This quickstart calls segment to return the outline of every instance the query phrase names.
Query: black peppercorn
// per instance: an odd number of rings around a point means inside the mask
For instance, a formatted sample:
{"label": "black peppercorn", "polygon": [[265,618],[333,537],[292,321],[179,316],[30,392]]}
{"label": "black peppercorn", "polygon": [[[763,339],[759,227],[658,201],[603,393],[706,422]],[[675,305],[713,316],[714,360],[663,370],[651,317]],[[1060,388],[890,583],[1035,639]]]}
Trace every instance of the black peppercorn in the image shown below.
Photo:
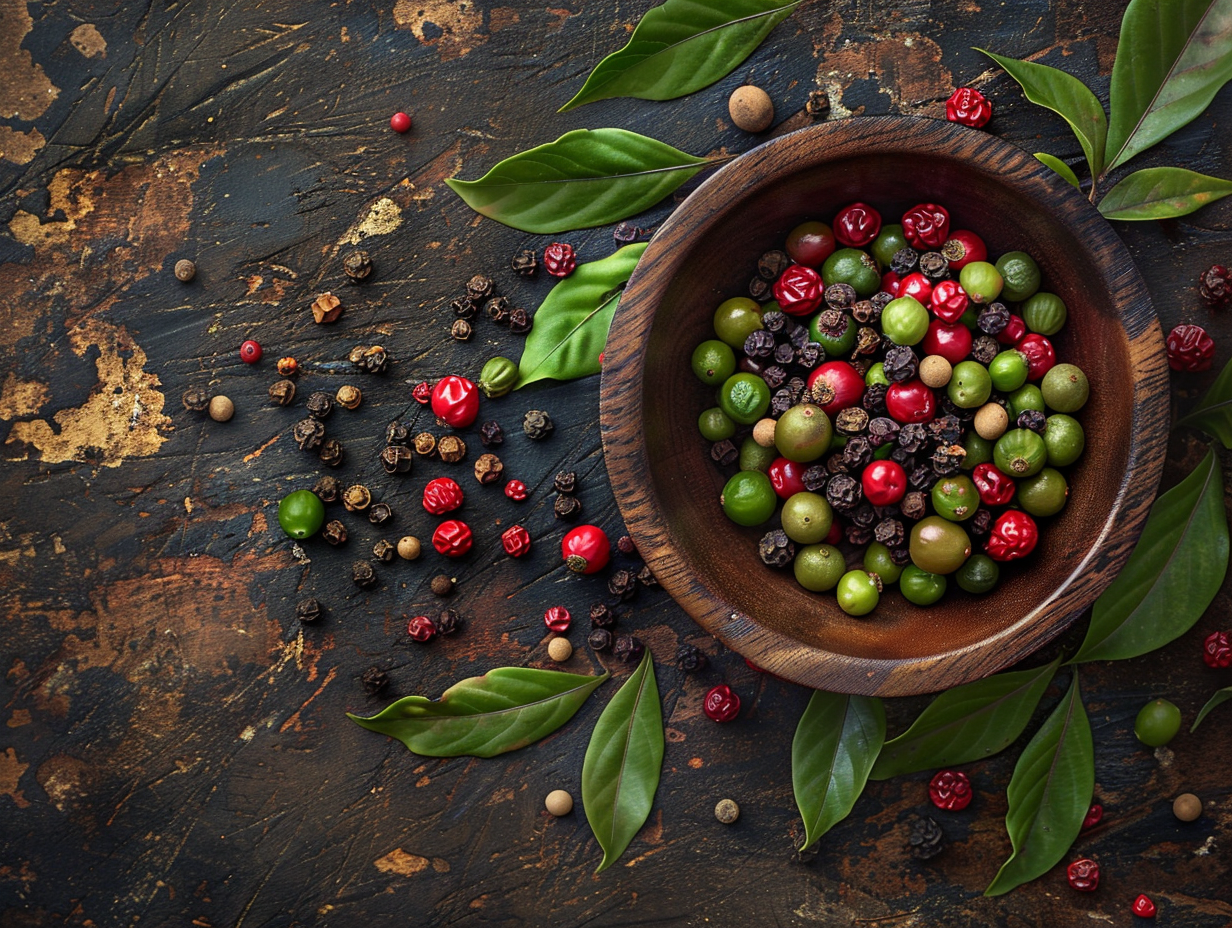
{"label": "black peppercorn", "polygon": [[881,316],[882,308],[871,300],[861,300],[852,305],[851,313],[856,322],[863,325],[876,324],[879,320]]}
{"label": "black peppercorn", "polygon": [[[793,363],[799,352],[793,346],[787,343],[777,344],[772,356],[775,363],[779,365],[787,365]],[[784,374],[783,380],[787,379]]]}
{"label": "black peppercorn", "polygon": [[205,412],[208,408],[210,402],[211,396],[207,390],[199,387],[191,387],[182,394],[182,404],[186,410],[194,412]]}
{"label": "black peppercorn", "polygon": [[874,449],[867,439],[862,436],[851,437],[842,449],[841,456],[848,473],[862,469],[872,462]]}
{"label": "black peppercorn", "polygon": [[971,535],[977,537],[981,537],[988,534],[990,530],[992,522],[992,513],[989,509],[977,509],[975,514],[967,524]]}
{"label": "black peppercorn", "polygon": [[771,293],[772,287],[771,283],[759,276],[755,276],[750,279],[748,287],[749,296],[756,300],[760,301],[765,299]]}
{"label": "black peppercorn", "polygon": [[836,431],[850,436],[861,434],[868,426],[870,419],[867,411],[862,408],[853,406],[842,410],[836,414],[834,421],[834,427]]}
{"label": "black peppercorn", "polygon": [[710,450],[710,457],[718,464],[725,466],[735,463],[739,456],[738,450],[734,444],[730,439],[723,439],[723,440],[713,443]]}
{"label": "black peppercorn", "polygon": [[988,335],[979,335],[972,341],[971,357],[981,364],[986,365],[990,363],[1000,351],[1000,347],[995,338]]}
{"label": "black peppercorn", "polygon": [[849,512],[856,507],[863,497],[862,490],[859,482],[846,474],[836,474],[829,479],[826,485],[826,499],[833,507],[841,512]]}
{"label": "black peppercorn", "polygon": [[296,388],[294,382],[284,379],[276,382],[269,387],[268,394],[272,403],[281,406],[285,406],[289,405],[293,402],[296,392]]}
{"label": "black peppercorn", "polygon": [[981,309],[977,317],[977,327],[986,334],[995,336],[1004,330],[1009,321],[1010,315],[1008,308],[1000,302],[994,302]]}
{"label": "black peppercorn", "polygon": [[[769,410],[770,417],[774,418],[778,418],[798,402],[793,398],[790,390],[784,387],[776,391],[772,397]],[[727,444],[732,444],[729,440]]]}
{"label": "black peppercorn", "polygon": [[652,233],[652,229],[643,229],[630,222],[625,221],[618,224],[613,231],[613,240],[622,245],[631,243],[635,241],[643,235]]}
{"label": "black peppercorn", "polygon": [[797,349],[795,360],[801,366],[810,369],[812,369],[825,360],[825,354],[824,349],[819,343],[813,342],[806,342]]}
{"label": "black peppercorn", "polygon": [[918,465],[909,472],[908,479],[908,483],[911,488],[916,490],[923,491],[929,490],[936,481],[938,475],[931,466]]}
{"label": "black peppercorn", "polygon": [[314,598],[307,598],[299,602],[296,607],[296,617],[302,623],[309,624],[315,622],[323,616],[324,612],[323,608],[318,600]]}
{"label": "black peppercorn", "polygon": [[389,360],[389,355],[384,347],[378,345],[367,348],[363,353],[360,366],[366,373],[379,374],[386,370]]}
{"label": "black peppercorn", "polygon": [[907,346],[896,346],[887,350],[883,364],[885,376],[891,383],[900,383],[914,378],[918,372],[919,360],[912,348]]}
{"label": "black peppercorn", "polygon": [[[845,310],[851,308],[858,301],[858,295],[851,285],[840,282],[825,288],[824,293],[824,298],[827,305],[832,310]],[[835,335],[841,335],[843,330],[841,328]]]}
{"label": "black peppercorn", "polygon": [[372,565],[366,562],[355,562],[352,566],[352,579],[355,585],[365,589],[369,589],[375,586],[378,582],[378,578],[375,570]]}
{"label": "black peppercorn", "polygon": [[774,334],[783,331],[788,321],[788,317],[780,311],[776,310],[771,310],[763,314],[762,319],[762,325],[765,330]]}
{"label": "black peppercorn", "polygon": [[927,429],[932,439],[939,443],[948,445],[960,442],[962,437],[962,423],[956,415],[948,414],[936,418],[931,422],[927,424]]}
{"label": "black peppercorn", "polygon": [[509,321],[510,307],[507,299],[502,296],[493,296],[484,303],[484,312],[488,318],[497,323],[505,323]]}
{"label": "black peppercorn", "polygon": [[360,679],[364,688],[369,694],[374,696],[381,692],[388,684],[388,676],[386,672],[374,666],[372,666],[363,672]]}
{"label": "black peppercorn", "polygon": [[534,409],[526,411],[523,421],[523,430],[527,437],[533,440],[543,440],[550,436],[554,430],[554,423],[545,411]]}
{"label": "black peppercorn", "polygon": [[919,252],[910,246],[906,246],[893,253],[890,264],[890,270],[901,278],[906,276],[915,271],[919,262]]}
{"label": "black peppercorn", "polygon": [[597,602],[591,605],[589,612],[589,616],[593,627],[600,628],[611,628],[616,624],[617,616],[615,612],[606,604],[602,602]]}
{"label": "black peppercorn", "polygon": [[436,626],[438,634],[446,636],[454,634],[461,630],[464,623],[460,615],[454,609],[445,609],[440,614],[436,622]]}
{"label": "black peppercorn", "polygon": [[385,440],[387,445],[400,445],[405,446],[409,444],[410,440],[410,432],[406,425],[397,421],[393,421],[386,427],[385,434]]}
{"label": "black peppercorn", "polygon": [[432,433],[424,431],[416,434],[412,440],[415,452],[422,456],[429,457],[436,453],[437,445],[437,439]]}
{"label": "black peppercorn", "polygon": [[881,344],[881,336],[875,329],[865,326],[858,329],[857,333],[856,344],[851,353],[852,358],[864,356],[870,356],[876,353]]}
{"label": "black peppercorn", "polygon": [[372,551],[373,555],[376,559],[385,563],[391,563],[396,555],[396,547],[391,543],[384,539],[380,539],[374,545]]}
{"label": "black peppercorn", "polygon": [[325,503],[332,503],[337,502],[340,497],[342,490],[342,485],[338,478],[331,476],[323,476],[318,479],[313,488],[313,492]]}
{"label": "black peppercorn", "polygon": [[367,252],[363,250],[355,250],[348,253],[343,260],[343,272],[353,282],[358,283],[368,279],[373,269],[373,264]]}
{"label": "black peppercorn", "polygon": [[469,341],[473,333],[472,325],[467,321],[463,319],[456,319],[450,327],[450,335],[454,340],[463,342]]}
{"label": "black peppercorn", "polygon": [[324,525],[321,531],[323,539],[330,544],[336,546],[345,543],[348,538],[348,532],[345,525],[340,520],[331,520]]}
{"label": "black peppercorn", "polygon": [[918,859],[925,860],[937,856],[944,848],[944,834],[939,824],[930,816],[914,816],[910,824],[908,840],[908,846],[913,856]]}
{"label": "black peppercorn", "polygon": [[791,258],[782,250],[771,250],[762,255],[758,261],[757,270],[759,276],[768,281],[775,281],[791,263]]}
{"label": "black peppercorn", "polygon": [[380,455],[381,464],[386,473],[390,474],[401,473],[406,473],[411,470],[413,462],[413,454],[410,448],[403,445],[387,445],[382,451]]}
{"label": "black peppercorn", "polygon": [[292,434],[293,439],[302,451],[315,451],[322,445],[325,435],[324,425],[316,418],[306,418],[298,422],[293,429]]}
{"label": "black peppercorn", "polygon": [[897,445],[908,453],[913,454],[922,449],[927,441],[927,433],[924,425],[920,423],[908,423],[900,428],[897,438]]}
{"label": "black peppercorn", "polygon": [[761,329],[756,329],[746,337],[743,347],[744,354],[751,358],[768,358],[772,356],[776,346],[773,334]]}
{"label": "black peppercorn", "polygon": [[538,263],[535,251],[530,249],[523,249],[515,255],[511,261],[511,268],[522,277],[533,277],[537,271]]}
{"label": "black peppercorn", "polygon": [[935,282],[944,279],[949,276],[949,263],[940,252],[928,252],[921,255],[919,259],[919,271],[931,281]]}
{"label": "black peppercorn", "polygon": [[481,444],[485,447],[493,447],[503,445],[504,437],[502,427],[495,420],[490,420],[484,422],[481,426],[479,432]]}
{"label": "black peppercorn", "polygon": [[906,493],[900,502],[899,507],[904,517],[909,520],[918,520],[924,517],[927,508],[926,495],[919,491],[911,491]]}
{"label": "black peppercorn", "polygon": [[474,301],[466,297],[463,297],[452,300],[449,305],[451,310],[456,317],[461,320],[470,320],[474,318],[478,311],[478,307]]}
{"label": "black peppercorn", "polygon": [[845,537],[848,543],[855,546],[860,546],[868,544],[872,539],[873,535],[872,528],[851,524],[845,528]]}
{"label": "black peppercorn", "polygon": [[870,502],[863,501],[851,512],[849,516],[854,523],[862,527],[870,528],[876,523],[878,518],[876,510]]}
{"label": "black peppercorn", "polygon": [[878,417],[870,420],[868,430],[870,442],[875,448],[896,441],[901,426],[892,419],[885,417]]}
{"label": "black peppercorn", "polygon": [[361,484],[354,484],[347,487],[342,494],[342,501],[345,509],[350,512],[362,511],[368,508],[372,501],[372,494],[366,486]]}
{"label": "black peppercorn", "polygon": [[1027,429],[1040,434],[1044,434],[1047,424],[1046,416],[1038,410],[1028,409],[1019,414],[1016,421],[1017,427],[1021,429]]}
{"label": "black peppercorn", "polygon": [[604,628],[595,628],[589,634],[587,640],[590,647],[596,651],[606,651],[612,647],[614,638],[611,632]]}
{"label": "black peppercorn", "polygon": [[369,522],[375,525],[382,525],[392,520],[394,516],[392,509],[388,503],[380,502],[370,506],[368,510],[368,518]]}
{"label": "black peppercorn", "polygon": [[530,315],[524,308],[518,307],[510,310],[509,323],[511,333],[517,335],[524,335],[531,331],[532,325],[532,320]]}
{"label": "black peppercorn", "polygon": [[582,505],[576,496],[568,494],[558,494],[554,500],[553,507],[555,518],[564,521],[574,521],[581,515]]}
{"label": "black peppercorn", "polygon": [[694,645],[687,643],[683,643],[678,646],[675,658],[676,667],[683,673],[695,673],[704,670],[708,665],[708,660],[704,652]]}
{"label": "black peppercorn", "polygon": [[801,478],[806,490],[810,492],[824,492],[829,479],[829,475],[824,465],[815,465],[808,466],[803,473]]}
{"label": "black peppercorn", "polygon": [[638,571],[636,576],[639,583],[646,588],[656,588],[660,586],[659,582],[648,565],[643,565]]}
{"label": "black peppercorn", "polygon": [[476,460],[474,467],[474,475],[478,482],[485,485],[491,484],[500,479],[503,473],[503,463],[495,454],[485,453]]}
{"label": "black peppercorn", "polygon": [[633,663],[641,660],[645,650],[645,646],[638,638],[628,635],[623,635],[616,638],[614,645],[614,654],[622,663]]}
{"label": "black peppercorn", "polygon": [[634,571],[621,569],[613,572],[609,579],[607,584],[609,592],[623,601],[629,600],[635,595],[637,588],[637,579]]}
{"label": "black peppercorn", "polygon": [[783,530],[779,529],[769,531],[761,538],[758,548],[760,558],[766,565],[776,567],[784,567],[791,563],[795,554],[795,546]]}
{"label": "black peppercorn", "polygon": [[573,471],[561,471],[556,474],[553,483],[553,489],[559,493],[572,494],[576,492],[577,486],[577,474]]}
{"label": "black peppercorn", "polygon": [[344,449],[341,443],[335,439],[326,439],[322,444],[318,454],[319,458],[324,465],[331,467],[337,467],[342,463],[344,456]]}
{"label": "black peppercorn", "polygon": [[494,290],[493,283],[491,279],[481,274],[476,274],[467,282],[466,289],[467,296],[474,300],[483,300],[490,296]]}
{"label": "black peppercorn", "polygon": [[905,541],[905,531],[903,523],[899,519],[887,518],[877,523],[874,527],[874,539],[890,548],[900,547]]}

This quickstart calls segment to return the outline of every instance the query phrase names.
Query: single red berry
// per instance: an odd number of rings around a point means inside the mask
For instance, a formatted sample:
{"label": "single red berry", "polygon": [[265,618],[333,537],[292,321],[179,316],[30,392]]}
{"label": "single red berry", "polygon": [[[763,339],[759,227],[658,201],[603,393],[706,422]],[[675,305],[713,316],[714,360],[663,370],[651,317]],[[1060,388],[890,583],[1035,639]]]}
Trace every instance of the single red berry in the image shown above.
{"label": "single red berry", "polygon": [[571,623],[571,616],[569,612],[565,607],[559,606],[552,606],[547,609],[544,614],[544,621],[548,629],[558,634],[562,634],[567,631]]}
{"label": "single red berry", "polygon": [[1232,278],[1227,267],[1220,265],[1214,265],[1200,275],[1199,292],[1203,299],[1213,308],[1220,308],[1227,305],[1232,299]]}
{"label": "single red berry", "polygon": [[933,203],[923,203],[910,208],[902,217],[901,222],[905,236],[913,247],[921,251],[938,250],[948,240],[950,219],[948,212],[945,208]]}
{"label": "single red berry", "polygon": [[792,264],[785,269],[775,282],[773,292],[782,312],[794,316],[809,315],[819,308],[823,300],[823,284],[821,276],[816,270],[800,264]]}
{"label": "single red berry", "polygon": [[1022,558],[1030,554],[1038,542],[1038,528],[1031,516],[1019,510],[1008,510],[998,517],[991,529],[986,544],[986,553],[995,561],[1005,562]]}
{"label": "single red berry", "polygon": [[250,339],[243,342],[240,347],[239,352],[241,360],[249,364],[254,364],[261,360],[263,354],[263,350],[260,344],[256,341]]}
{"label": "single red berry", "polygon": [[786,499],[798,492],[803,492],[806,488],[803,481],[803,472],[811,465],[791,461],[783,457],[779,457],[774,460],[767,469],[767,474],[776,493],[781,499]]}
{"label": "single red berry", "polygon": [[434,515],[440,515],[458,509],[463,504],[464,498],[463,490],[453,479],[446,477],[432,479],[424,488],[422,499],[422,505],[427,512]]}
{"label": "single red berry", "polygon": [[528,552],[531,547],[531,537],[525,528],[520,525],[514,525],[504,531],[501,536],[502,545],[506,553],[512,557],[520,557]]}
{"label": "single red berry", "polygon": [[980,128],[987,124],[992,115],[992,104],[979,90],[965,87],[956,89],[947,100],[945,108],[947,120],[974,128]]}
{"label": "single red berry", "polygon": [[577,526],[566,534],[562,540],[561,551],[566,564],[571,571],[590,574],[601,570],[610,561],[610,542],[605,532],[596,525],[585,524]]}
{"label": "single red berry", "polygon": [[1211,668],[1222,669],[1232,666],[1232,632],[1216,631],[1207,636],[1204,642],[1203,653],[1203,660]]}
{"label": "single red berry", "polygon": [[968,776],[960,771],[943,770],[934,775],[929,784],[929,798],[937,808],[949,811],[959,811],[966,808],[974,797]]}
{"label": "single red berry", "polygon": [[1198,372],[1210,369],[1215,349],[1214,342],[1201,326],[1187,324],[1176,326],[1169,334],[1166,340],[1167,356],[1170,367],[1174,370],[1190,372]]}
{"label": "single red berry", "polygon": [[954,280],[945,280],[938,283],[934,288],[929,306],[934,315],[948,323],[957,323],[969,307],[969,298],[958,282]]}
{"label": "single red berry", "polygon": [[818,380],[825,380],[835,394],[834,399],[820,408],[828,415],[833,416],[844,409],[858,405],[863,397],[866,385],[863,376],[847,361],[829,361],[816,368],[808,377],[807,385],[811,390]]}
{"label": "single red berry", "polygon": [[450,519],[441,523],[434,532],[432,540],[434,548],[441,554],[450,557],[460,557],[469,551],[473,542],[471,530],[463,521]]}
{"label": "single red berry", "polygon": [[891,270],[889,270],[882,275],[881,286],[881,290],[888,293],[893,297],[898,297],[901,280],[898,274]]}
{"label": "single red berry", "polygon": [[1069,884],[1073,889],[1083,892],[1092,892],[1098,887],[1100,872],[1098,863],[1090,859],[1083,858],[1070,863],[1067,868],[1067,877]]}
{"label": "single red berry", "polygon": [[1157,907],[1149,897],[1144,894],[1139,894],[1133,903],[1132,910],[1134,915],[1143,918],[1154,918],[1157,912]]}
{"label": "single red berry", "polygon": [[875,209],[864,203],[856,202],[840,210],[833,225],[834,236],[843,246],[860,248],[872,242],[880,232],[881,224],[881,216]]}
{"label": "single red berry", "polygon": [[437,632],[436,624],[428,616],[420,615],[410,619],[408,623],[408,633],[413,640],[422,643],[428,642],[436,636]]}
{"label": "single red berry", "polygon": [[891,418],[902,424],[917,423],[926,423],[935,418],[936,404],[934,392],[917,378],[902,382],[890,384],[886,392],[885,401],[887,410]]}
{"label": "single red berry", "polygon": [[472,424],[477,417],[479,408],[479,392],[475,384],[467,378],[451,375],[441,379],[432,390],[431,397],[432,410],[441,424],[456,428],[463,428]]}
{"label": "single red berry", "polygon": [[544,266],[550,275],[561,278],[566,277],[576,269],[576,258],[573,247],[566,243],[553,242],[544,248],[543,262]]}
{"label": "single red berry", "polygon": [[1045,336],[1035,333],[1031,333],[1022,338],[1015,346],[1016,350],[1023,354],[1026,358],[1028,366],[1028,381],[1039,381],[1056,363],[1056,353],[1051,343]]}
{"label": "single red berry", "polygon": [[391,116],[390,123],[391,129],[397,133],[403,134],[409,131],[412,126],[412,119],[406,112],[397,112]]}
{"label": "single red berry", "polygon": [[998,342],[1004,345],[1011,346],[1015,345],[1025,337],[1027,333],[1025,322],[1021,316],[1011,314],[1005,328],[995,336]]}
{"label": "single red berry", "polygon": [[429,404],[431,401],[433,385],[425,381],[419,383],[413,388],[412,395],[415,400],[419,403],[425,405]]}
{"label": "single red berry", "polygon": [[1094,802],[1090,807],[1084,818],[1080,829],[1084,831],[1096,826],[1102,820],[1104,811],[1102,805]]}
{"label": "single red berry", "polygon": [[970,353],[973,341],[971,330],[961,323],[950,324],[940,319],[935,319],[930,322],[921,346],[926,355],[940,355],[953,365],[965,360]]}
{"label": "single red berry", "polygon": [[727,684],[719,684],[710,689],[705,696],[703,707],[706,716],[716,722],[728,722],[734,720],[738,715],[741,703],[739,696]]}
{"label": "single red berry", "polygon": [[844,539],[844,529],[840,519],[836,517],[833,521],[832,526],[830,531],[823,542],[830,545],[837,545]]}
{"label": "single red berry", "polygon": [[504,490],[505,495],[512,500],[517,501],[524,501],[527,497],[527,489],[525,485],[521,480],[515,479],[511,479],[506,484]]}
{"label": "single red berry", "polygon": [[861,479],[864,496],[873,506],[889,506],[898,503],[907,491],[907,476],[902,466],[895,461],[886,459],[873,461],[863,469]]}
{"label": "single red berry", "polygon": [[986,245],[980,237],[968,230],[961,229],[952,231],[949,238],[941,249],[942,255],[946,258],[951,271],[958,271],[968,263],[986,260],[988,254]]}
{"label": "single red berry", "polygon": [[934,287],[932,282],[923,273],[915,272],[900,279],[896,297],[911,296],[923,305],[927,307],[932,298]]}
{"label": "single red berry", "polygon": [[1008,504],[1016,492],[1016,485],[1013,479],[1000,470],[993,463],[980,463],[973,469],[971,478],[976,487],[981,502],[988,506],[999,506]]}

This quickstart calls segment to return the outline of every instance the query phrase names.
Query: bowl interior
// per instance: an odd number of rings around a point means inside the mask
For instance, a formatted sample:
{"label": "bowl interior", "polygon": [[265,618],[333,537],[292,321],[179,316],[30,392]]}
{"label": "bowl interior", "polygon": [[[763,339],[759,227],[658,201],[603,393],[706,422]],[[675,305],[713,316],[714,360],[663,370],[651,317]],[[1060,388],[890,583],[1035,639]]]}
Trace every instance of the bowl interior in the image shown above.
{"label": "bowl interior", "polygon": [[[1147,441],[1139,402],[1144,377],[1160,375],[1148,355],[1135,351],[1135,338],[1160,340],[1146,291],[1118,239],[1081,198],[1017,148],[934,121],[890,118],[887,131],[838,134],[807,130],[775,141],[735,162],[693,194],[658,234],[621,302],[605,362],[604,431],[610,457],[640,459],[648,486],[633,493],[621,489],[633,472],[612,475],[628,525],[661,581],[697,620],[763,667],[813,686],[852,691],[924,691],[979,676],[1027,653],[1053,636],[1098,594],[1083,574],[1104,568],[1098,555],[1111,534],[1126,527],[1122,504],[1131,475],[1155,485],[1160,467],[1139,469],[1135,444]],[[869,619],[847,617],[831,595],[808,593],[786,572],[763,567],[755,544],[769,526],[742,528],[723,517],[717,498],[730,471],[713,464],[695,422],[715,398],[689,371],[692,349],[712,334],[712,312],[727,297],[745,294],[759,254],[781,246],[790,228],[808,218],[829,222],[840,207],[857,199],[872,204],[889,224],[918,202],[938,202],[951,212],[951,228],[970,228],[985,240],[993,257],[1014,249],[1029,252],[1043,269],[1042,289],[1058,293],[1069,309],[1069,323],[1054,339],[1059,358],[1080,365],[1092,383],[1091,399],[1078,416],[1087,434],[1086,452],[1066,473],[1072,487],[1067,507],[1057,517],[1041,520],[1041,543],[1026,564],[1005,565],[998,588],[982,598],[962,593],[953,582],[943,602],[929,609],[913,606],[891,587]],[[620,385],[639,391],[639,434],[620,435],[608,397]]]}

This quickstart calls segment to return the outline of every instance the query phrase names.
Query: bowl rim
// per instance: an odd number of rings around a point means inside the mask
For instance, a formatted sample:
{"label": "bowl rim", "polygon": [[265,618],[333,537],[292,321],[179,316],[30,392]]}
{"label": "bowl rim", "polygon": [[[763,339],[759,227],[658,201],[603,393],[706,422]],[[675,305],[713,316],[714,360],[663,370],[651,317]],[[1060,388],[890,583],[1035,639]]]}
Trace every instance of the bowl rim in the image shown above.
{"label": "bowl rim", "polygon": [[[1166,456],[1169,409],[1168,375],[1161,330],[1145,284],[1125,246],[1111,226],[1084,197],[1026,151],[999,138],[943,120],[910,116],[862,116],[820,123],[771,139],[724,165],[701,184],[665,220],[650,241],[619,302],[605,351],[600,390],[600,430],[614,497],[639,552],[669,594],[703,628],[762,669],[815,689],[866,695],[907,695],[936,691],[984,677],[1037,651],[1067,628],[1111,582],[1129,557],[1154,499]],[[705,232],[724,215],[730,192],[771,184],[774,170],[799,171],[841,158],[879,153],[947,155],[947,149],[971,145],[975,133],[980,161],[996,161],[999,172],[1014,177],[1005,183],[1022,194],[1057,202],[1056,220],[1076,235],[1087,236],[1114,284],[1109,295],[1127,339],[1134,384],[1133,415],[1126,464],[1113,504],[1091,548],[1050,595],[1006,628],[976,643],[925,656],[889,659],[867,658],[829,651],[766,628],[728,603],[693,573],[648,483],[639,478],[650,470],[642,429],[644,362],[659,296],[691,252],[687,240]],[[1100,575],[1074,596],[1075,579],[1096,567]]]}

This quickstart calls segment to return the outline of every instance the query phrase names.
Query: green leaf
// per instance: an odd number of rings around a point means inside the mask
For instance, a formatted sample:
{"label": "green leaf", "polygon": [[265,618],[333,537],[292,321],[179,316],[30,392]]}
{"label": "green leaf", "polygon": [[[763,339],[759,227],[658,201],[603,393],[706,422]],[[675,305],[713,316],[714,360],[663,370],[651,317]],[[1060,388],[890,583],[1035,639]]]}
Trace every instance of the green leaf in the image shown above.
{"label": "green leaf", "polygon": [[1187,215],[1203,206],[1232,194],[1232,182],[1180,168],[1170,167],[1155,167],[1134,172],[1117,183],[1098,204],[1099,211],[1106,219],[1133,220],[1145,220],[1171,218]]}
{"label": "green leaf", "polygon": [[1092,176],[1099,176],[1103,170],[1107,120],[1102,106],[1091,90],[1079,80],[1066,72],[1049,66],[1000,56],[982,49],[975,48],[999,64],[1023,89],[1028,100],[1051,110],[1067,121],[1082,147]]}
{"label": "green leaf", "polygon": [[1083,819],[1089,808],[1094,786],[1094,762],[1091,730],[1081,699],[1076,673],[1068,692],[1026,747],[1019,759],[1007,790],[1009,806],[1005,822],[1014,851],[985,891],[986,896],[1000,895],[1045,873],[1065,855],[1080,831]]}
{"label": "green leaf", "polygon": [[1193,120],[1208,106],[1219,89],[1232,77],[1232,57],[1229,40],[1232,35],[1232,0],[1132,0],[1124,15],[1110,86],[1110,123],[1107,137],[1106,162],[1111,170]]}
{"label": "green leaf", "polygon": [[648,243],[638,243],[623,247],[607,258],[579,265],[573,273],[555,285],[535,314],[519,365],[519,377],[514,389],[545,379],[568,380],[600,373],[599,357],[603,350],[620,291],[631,275]]}
{"label": "green leaf", "polygon": [[1191,728],[1191,732],[1195,731],[1209,712],[1224,702],[1232,698],[1232,687],[1226,687],[1216,692],[1200,710]]}
{"label": "green leaf", "polygon": [[1177,426],[1189,426],[1200,430],[1218,439],[1225,448],[1232,449],[1232,361],[1229,361],[1195,408],[1177,422]]}
{"label": "green leaf", "polygon": [[1051,169],[1076,189],[1080,189],[1080,183],[1074,171],[1062,160],[1048,153],[1038,152],[1033,156]]}
{"label": "green leaf", "polygon": [[1213,448],[1190,475],[1155,501],[1137,544],[1119,575],[1096,601],[1087,634],[1078,652],[1068,663],[1132,658],[1154,651],[1188,631],[1211,603],[1223,582],[1229,559],[1229,539],[1222,478],[1218,459]]}
{"label": "green leaf", "polygon": [[575,714],[590,693],[610,676],[587,676],[548,670],[508,667],[494,669],[485,675],[462,680],[447,689],[438,701],[419,696],[402,697],[373,717],[361,717],[348,713],[348,717],[364,728],[394,737],[416,754],[435,757],[469,756],[488,757],[525,747],[555,731]]}
{"label": "green leaf", "polygon": [[885,733],[884,707],[880,699],[815,691],[797,727],[792,746],[792,773],[794,794],[805,828],[804,849],[810,846],[848,815],[865,786],[870,771],[883,744]]}
{"label": "green leaf", "polygon": [[445,181],[473,210],[513,228],[534,233],[554,233],[614,223],[655,205],[709,163],[708,159],[691,156],[654,139],[621,129],[572,130],[556,140],[502,160],[478,180],[466,181],[450,178]]}
{"label": "green leaf", "polygon": [[639,666],[605,708],[595,726],[585,756],[582,774],[582,793],[585,815],[605,856],[596,872],[602,872],[619,858],[648,817],[659,782],[664,749],[664,733],[660,703],[651,654],[648,648]]}
{"label": "green leaf", "polygon": [[999,674],[951,689],[936,697],[905,733],[885,743],[870,775],[870,779],[881,780],[921,770],[951,766],[986,758],[1006,748],[1022,733],[1059,664],[1059,658],[1051,664],[1028,670]]}
{"label": "green leaf", "polygon": [[652,100],[667,100],[690,94],[724,77],[748,57],[776,25],[791,14],[800,1],[785,3],[774,0],[667,0],[662,5],[652,8],[644,15],[625,46],[605,58],[596,66],[577,95],[562,107],[562,111],[599,100],[621,96]]}

